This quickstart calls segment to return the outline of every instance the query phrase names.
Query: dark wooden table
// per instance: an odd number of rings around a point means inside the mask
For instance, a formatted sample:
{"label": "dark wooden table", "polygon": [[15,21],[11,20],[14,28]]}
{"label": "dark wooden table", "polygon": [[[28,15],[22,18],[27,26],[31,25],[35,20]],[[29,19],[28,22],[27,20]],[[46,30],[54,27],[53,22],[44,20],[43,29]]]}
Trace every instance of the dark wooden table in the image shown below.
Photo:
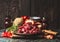
{"label": "dark wooden table", "polygon": [[[32,39],[33,37],[29,39],[25,39],[24,37],[24,39],[20,38],[8,38],[0,37],[0,42],[60,42],[60,40],[58,39],[53,39],[51,40],[38,38],[39,39]],[[4,30],[0,30],[0,34],[1,36],[1,32],[5,31]]]}
{"label": "dark wooden table", "polygon": [[6,38],[0,38],[0,42],[60,42],[60,40],[58,39],[46,40],[48,39],[18,39]]}

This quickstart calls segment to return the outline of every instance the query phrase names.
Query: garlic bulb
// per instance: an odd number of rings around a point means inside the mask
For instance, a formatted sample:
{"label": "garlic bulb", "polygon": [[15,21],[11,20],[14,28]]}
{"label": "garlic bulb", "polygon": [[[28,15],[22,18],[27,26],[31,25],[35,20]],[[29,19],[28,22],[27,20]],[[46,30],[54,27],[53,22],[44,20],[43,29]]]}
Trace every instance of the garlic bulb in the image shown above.
{"label": "garlic bulb", "polygon": [[13,25],[18,26],[18,24],[22,23],[23,19],[21,18],[17,18],[13,21]]}

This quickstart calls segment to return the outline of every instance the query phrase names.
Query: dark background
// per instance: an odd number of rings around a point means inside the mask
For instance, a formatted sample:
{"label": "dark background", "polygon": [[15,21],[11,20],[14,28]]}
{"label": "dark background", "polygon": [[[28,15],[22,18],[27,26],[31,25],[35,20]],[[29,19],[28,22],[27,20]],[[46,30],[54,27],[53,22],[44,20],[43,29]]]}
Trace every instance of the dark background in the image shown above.
{"label": "dark background", "polygon": [[53,29],[60,29],[60,25],[59,27],[60,23],[60,19],[59,21],[60,17],[59,15],[60,13],[60,1],[58,0],[0,0],[0,28],[2,29],[4,26],[4,19],[6,15],[10,15],[12,18],[13,19],[19,16],[19,17],[24,15],[31,16],[37,16],[44,17],[42,16],[46,17],[47,20],[49,25],[49,30],[50,28]]}

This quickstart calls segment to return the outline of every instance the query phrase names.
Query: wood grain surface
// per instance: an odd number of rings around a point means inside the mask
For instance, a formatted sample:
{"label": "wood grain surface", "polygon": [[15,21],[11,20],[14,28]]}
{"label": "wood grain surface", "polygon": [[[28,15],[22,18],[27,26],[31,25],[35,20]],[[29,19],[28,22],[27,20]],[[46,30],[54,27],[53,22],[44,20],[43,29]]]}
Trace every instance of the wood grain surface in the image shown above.
{"label": "wood grain surface", "polygon": [[60,15],[59,17],[60,9],[60,4],[59,6],[60,2],[59,0],[0,0],[0,27],[1,29],[4,28],[4,19],[6,15],[10,15],[14,21],[14,18],[19,17],[24,15],[31,16],[38,16],[43,17],[43,16],[47,18],[47,21],[49,26],[48,30],[49,28],[53,29],[57,28],[60,29],[60,25],[59,27],[60,23]]}

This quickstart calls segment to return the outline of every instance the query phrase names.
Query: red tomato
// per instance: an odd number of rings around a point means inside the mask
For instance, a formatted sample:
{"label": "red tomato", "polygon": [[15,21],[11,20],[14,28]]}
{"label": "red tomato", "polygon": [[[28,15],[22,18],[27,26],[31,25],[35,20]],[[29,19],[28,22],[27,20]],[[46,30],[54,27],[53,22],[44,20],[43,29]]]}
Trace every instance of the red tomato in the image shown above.
{"label": "red tomato", "polygon": [[7,36],[7,32],[3,32],[2,36],[5,37]]}
{"label": "red tomato", "polygon": [[12,35],[12,33],[11,32],[7,32],[7,37],[11,37]]}

